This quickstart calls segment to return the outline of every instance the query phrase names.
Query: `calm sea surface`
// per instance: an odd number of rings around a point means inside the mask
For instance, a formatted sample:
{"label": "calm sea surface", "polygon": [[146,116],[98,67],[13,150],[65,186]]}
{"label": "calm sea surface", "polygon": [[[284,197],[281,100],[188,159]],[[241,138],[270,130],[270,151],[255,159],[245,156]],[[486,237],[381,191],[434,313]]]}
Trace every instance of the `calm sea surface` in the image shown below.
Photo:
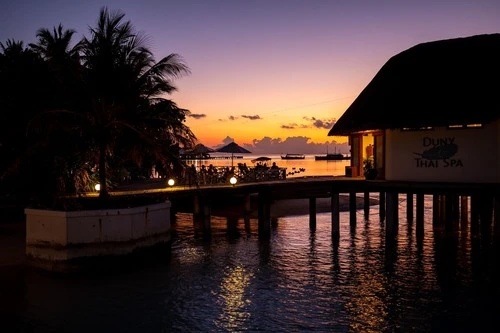
{"label": "calm sea surface", "polygon": [[[400,218],[396,242],[385,242],[385,225],[378,220],[378,207],[373,207],[366,222],[362,210],[355,226],[350,226],[348,212],[341,212],[340,243],[334,246],[331,237],[330,213],[318,213],[316,231],[310,230],[307,215],[289,216],[278,219],[272,226],[270,240],[258,239],[257,220],[250,220],[250,225],[245,227],[243,219],[238,220],[238,235],[227,234],[227,220],[223,217],[212,217],[212,236],[209,241],[194,233],[191,214],[177,214],[174,226],[173,243],[169,254],[109,272],[63,275],[31,270],[23,266],[22,230],[16,227],[0,229],[0,326],[1,332],[310,332],[498,332],[500,282],[499,243],[492,235],[470,235],[468,225],[459,225],[455,231],[446,233],[440,229],[432,229],[430,198],[426,198],[424,233],[417,238],[414,221],[406,220],[406,201],[400,197]],[[301,175],[342,175],[348,162],[316,161],[310,156],[304,161],[277,161],[278,165],[306,169]]]}
{"label": "calm sea surface", "polygon": [[[220,153],[215,156],[225,157],[225,159],[215,159],[195,161],[188,161],[188,163],[193,163],[196,167],[200,167],[201,165],[228,166],[232,165],[236,166],[240,163],[245,163],[250,167],[255,165],[251,160],[263,156],[271,158],[271,160],[265,163],[270,167],[274,161],[280,167],[287,168],[288,177],[319,176],[345,175],[345,166],[350,165],[350,160],[334,161],[315,161],[314,155],[305,155],[305,160],[283,160],[279,154],[265,155],[243,154],[234,154],[233,160],[231,160],[231,154],[222,154]],[[236,158],[237,156],[242,158]]]}

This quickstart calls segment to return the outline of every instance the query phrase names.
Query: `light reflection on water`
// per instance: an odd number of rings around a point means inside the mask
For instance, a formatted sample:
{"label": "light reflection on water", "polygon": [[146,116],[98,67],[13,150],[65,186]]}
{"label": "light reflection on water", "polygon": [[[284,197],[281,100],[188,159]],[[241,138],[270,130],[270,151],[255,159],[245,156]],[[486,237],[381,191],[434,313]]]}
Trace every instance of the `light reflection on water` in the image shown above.
{"label": "light reflection on water", "polygon": [[415,222],[406,222],[406,201],[401,196],[399,228],[395,243],[386,244],[384,223],[379,223],[377,207],[371,208],[369,221],[364,221],[362,210],[358,213],[356,227],[350,228],[348,212],[341,212],[340,239],[337,246],[331,240],[331,217],[329,213],[318,213],[316,231],[309,230],[308,215],[281,217],[273,224],[270,240],[258,239],[257,220],[251,219],[249,229],[245,229],[243,218],[238,221],[238,237],[228,235],[226,217],[212,217],[211,239],[194,234],[191,214],[177,214],[171,253],[167,259],[146,262],[120,272],[62,276],[27,270],[21,271],[12,279],[1,282],[10,286],[10,291],[1,295],[5,303],[0,306],[4,327],[14,326],[13,331],[68,332],[108,331],[121,332],[219,332],[252,331],[292,332],[303,331],[334,332],[379,332],[486,331],[489,324],[499,313],[497,303],[499,292],[497,284],[499,265],[493,239],[471,237],[467,231],[460,228],[451,235],[432,228],[429,199],[426,203],[424,234],[421,239],[416,237]]}

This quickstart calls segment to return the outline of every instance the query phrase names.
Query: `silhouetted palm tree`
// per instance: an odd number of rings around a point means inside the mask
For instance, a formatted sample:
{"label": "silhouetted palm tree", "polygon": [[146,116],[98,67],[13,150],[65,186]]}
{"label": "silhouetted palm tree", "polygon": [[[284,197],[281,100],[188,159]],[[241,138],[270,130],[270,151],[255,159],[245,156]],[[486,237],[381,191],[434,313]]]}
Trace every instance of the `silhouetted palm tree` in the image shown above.
{"label": "silhouetted palm tree", "polygon": [[57,180],[57,191],[69,192],[91,190],[90,184],[86,184],[79,179],[87,179],[91,167],[87,162],[92,151],[91,142],[84,136],[85,132],[80,129],[84,118],[78,111],[82,104],[84,98],[82,93],[84,89],[82,77],[83,69],[79,60],[80,43],[72,44],[75,31],[71,29],[66,29],[60,24],[51,31],[43,27],[37,31],[37,42],[30,44],[31,50],[37,53],[44,63],[47,72],[46,76],[48,91],[45,97],[49,100],[49,105],[36,117],[31,120],[28,132],[37,144],[44,147],[47,155],[51,157],[51,170]]}
{"label": "silhouetted palm tree", "polygon": [[68,60],[77,61],[79,57],[79,43],[74,46],[71,46],[72,38],[76,31],[72,29],[64,29],[61,23],[57,28],[54,26],[52,33],[47,28],[42,28],[37,31],[37,43],[30,43],[29,45],[33,51],[37,52],[43,59],[56,65],[62,65],[66,64]]}
{"label": "silhouetted palm tree", "polygon": [[[90,29],[90,36],[71,46],[74,30],[64,30],[61,24],[52,30],[40,29],[37,33],[37,42],[31,45],[30,51],[45,67],[49,84],[39,85],[37,89],[46,93],[43,106],[37,109],[37,115],[31,119],[28,133],[34,135],[33,140],[52,156],[53,163],[73,175],[80,169],[96,168],[101,186],[100,197],[106,197],[108,193],[106,169],[111,162],[116,168],[128,161],[140,166],[155,163],[169,164],[179,162],[177,153],[180,146],[190,146],[197,140],[185,123],[189,111],[178,107],[175,103],[164,97],[176,90],[171,80],[189,74],[189,70],[179,55],[171,54],[156,62],[151,51],[145,45],[147,38],[142,34],[136,32],[130,22],[124,20],[124,14],[118,11],[110,13],[105,6],[100,12],[96,26]],[[8,41],[9,51],[22,50],[22,44]],[[0,54],[0,65],[6,56]]]}
{"label": "silhouetted palm tree", "polygon": [[80,74],[81,68],[79,58],[80,43],[76,43],[76,45],[72,45],[72,39],[75,33],[74,29],[64,29],[61,23],[58,26],[53,28],[52,32],[48,29],[42,28],[37,31],[37,42],[29,44],[30,48],[35,52],[39,54],[44,61],[50,73],[53,103],[57,104],[52,107],[65,108],[69,108],[71,103],[76,103],[77,93],[81,87],[78,87],[81,81]]}
{"label": "silhouetted palm tree", "polygon": [[47,86],[44,81],[46,77],[42,62],[38,55],[31,50],[25,47],[23,42],[10,39],[4,43],[0,43],[0,154],[0,180],[16,171],[20,156],[28,148],[28,141],[26,137],[26,126],[29,121],[46,103],[45,98],[47,90]]}
{"label": "silhouetted palm tree", "polygon": [[[118,11],[110,13],[105,6],[100,12],[96,27],[90,30],[91,37],[82,39],[81,46],[85,84],[88,101],[87,108],[84,112],[93,132],[92,136],[99,151],[98,161],[99,178],[101,186],[100,196],[106,196],[108,192],[106,182],[107,178],[106,174],[107,160],[114,154],[113,147],[130,141],[131,136],[137,139],[136,144],[147,144],[151,153],[158,157],[163,156],[165,152],[164,145],[184,141],[193,141],[196,136],[178,119],[185,117],[187,110],[182,110],[167,102],[162,96],[177,90],[170,80],[189,73],[189,69],[177,54],[171,54],[156,63],[151,51],[145,47],[145,36],[136,32],[129,21],[123,21],[124,14]],[[165,141],[166,137],[172,142]]]}

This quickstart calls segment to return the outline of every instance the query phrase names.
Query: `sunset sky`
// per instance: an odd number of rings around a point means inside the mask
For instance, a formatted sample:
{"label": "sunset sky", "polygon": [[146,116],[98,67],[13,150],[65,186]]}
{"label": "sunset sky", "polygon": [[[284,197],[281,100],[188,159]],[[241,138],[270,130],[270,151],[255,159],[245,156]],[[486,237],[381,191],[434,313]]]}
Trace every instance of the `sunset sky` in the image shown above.
{"label": "sunset sky", "polygon": [[424,0],[416,1],[394,0],[213,0],[143,1],[3,0],[0,14],[0,42],[5,43],[6,39],[22,40],[26,44],[36,41],[36,31],[40,28],[52,28],[61,22],[65,28],[77,30],[75,41],[88,34],[88,26],[94,26],[101,7],[122,11],[135,27],[149,36],[149,45],[158,60],[171,53],[181,54],[192,73],[174,82],[179,90],[168,97],[181,107],[191,111],[187,123],[202,144],[212,147],[233,140],[255,152],[284,153],[313,153],[324,152],[326,146],[333,147],[332,142],[346,142],[347,138],[326,136],[331,127],[390,57],[417,44],[436,40],[500,32],[500,0]]}

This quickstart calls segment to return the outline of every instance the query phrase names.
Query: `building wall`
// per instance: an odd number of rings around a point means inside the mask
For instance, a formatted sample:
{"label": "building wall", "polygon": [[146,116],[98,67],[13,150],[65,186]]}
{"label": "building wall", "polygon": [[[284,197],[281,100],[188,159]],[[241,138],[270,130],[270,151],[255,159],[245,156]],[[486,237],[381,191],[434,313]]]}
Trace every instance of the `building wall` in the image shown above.
{"label": "building wall", "polygon": [[29,258],[38,260],[33,264],[43,266],[40,261],[58,262],[78,258],[125,254],[130,253],[139,248],[150,247],[162,243],[168,243],[171,238],[170,208],[172,203],[167,202],[138,207],[119,209],[80,211],[54,211],[25,208],[26,220],[26,253]]}
{"label": "building wall", "polygon": [[431,130],[403,131],[399,130],[386,130],[386,160],[385,179],[397,181],[425,181],[483,183],[490,182],[500,182],[500,122],[485,124],[482,128],[457,129],[435,128]]}

